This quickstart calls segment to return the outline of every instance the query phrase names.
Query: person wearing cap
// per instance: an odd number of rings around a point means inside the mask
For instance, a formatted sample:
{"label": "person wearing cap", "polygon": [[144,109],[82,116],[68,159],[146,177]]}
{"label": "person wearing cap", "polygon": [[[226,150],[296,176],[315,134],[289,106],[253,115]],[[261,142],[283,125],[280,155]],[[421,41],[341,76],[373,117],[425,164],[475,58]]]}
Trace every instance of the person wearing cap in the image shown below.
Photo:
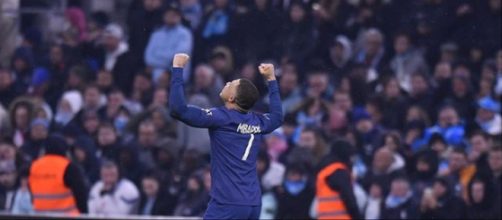
{"label": "person wearing cap", "polygon": [[490,97],[486,97],[479,100],[478,103],[479,108],[478,108],[475,120],[477,124],[482,130],[491,135],[498,135],[502,134],[502,118],[500,112],[500,102],[495,100]]}
{"label": "person wearing cap", "polygon": [[[169,5],[165,10],[163,16],[164,25],[152,34],[146,48],[144,55],[144,59],[147,66],[153,68],[153,80],[156,81],[166,70],[170,68],[170,62],[176,53],[184,53],[190,55],[192,51],[193,45],[192,34],[190,30],[181,24],[182,19],[182,15],[178,5],[173,3]],[[184,79],[187,80],[190,72],[189,64],[184,69]]]}
{"label": "person wearing cap", "polygon": [[108,25],[105,29],[103,34],[104,38],[104,47],[106,52],[105,55],[104,69],[108,71],[112,71],[116,63],[119,56],[125,53],[129,50],[129,46],[124,40],[124,35],[122,27],[120,25],[112,23]]}
{"label": "person wearing cap", "polygon": [[362,217],[358,207],[353,188],[351,173],[352,165],[351,158],[354,152],[353,146],[348,142],[344,140],[336,140],[331,146],[331,151],[322,161],[316,177],[316,213],[318,219],[361,219]]}
{"label": "person wearing cap", "polygon": [[45,155],[34,161],[31,165],[29,172],[28,182],[32,197],[33,208],[36,213],[54,213],[66,215],[76,215],[87,212],[87,187],[85,184],[85,179],[83,174],[78,167],[65,156],[68,147],[63,137],[59,135],[51,135],[46,142],[46,151]]}

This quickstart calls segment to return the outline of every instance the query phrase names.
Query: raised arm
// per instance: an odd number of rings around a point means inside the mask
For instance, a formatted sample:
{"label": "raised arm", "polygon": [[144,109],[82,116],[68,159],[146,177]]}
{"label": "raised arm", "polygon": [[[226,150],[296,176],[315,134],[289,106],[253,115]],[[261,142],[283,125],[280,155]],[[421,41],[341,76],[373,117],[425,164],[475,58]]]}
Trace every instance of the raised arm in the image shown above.
{"label": "raised arm", "polygon": [[282,106],[280,98],[278,83],[277,82],[274,71],[274,66],[271,64],[262,64],[258,67],[260,72],[268,82],[269,96],[270,101],[269,104],[269,113],[263,115],[263,133],[269,133],[281,126],[283,122],[283,117]]}
{"label": "raised arm", "polygon": [[169,97],[169,106],[172,116],[177,119],[191,126],[205,128],[216,126],[220,121],[218,112],[207,109],[202,109],[198,107],[194,106],[188,105],[186,103],[183,85],[183,68],[186,64],[188,62],[189,56],[185,54],[176,54],[173,60],[173,68],[171,78],[171,83]]}

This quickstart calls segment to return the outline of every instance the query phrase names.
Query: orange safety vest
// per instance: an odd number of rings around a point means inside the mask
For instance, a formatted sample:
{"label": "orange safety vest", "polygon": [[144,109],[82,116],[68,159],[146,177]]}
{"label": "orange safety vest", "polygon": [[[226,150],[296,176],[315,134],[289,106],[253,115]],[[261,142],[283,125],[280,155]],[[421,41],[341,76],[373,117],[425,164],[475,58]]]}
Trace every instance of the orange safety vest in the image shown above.
{"label": "orange safety vest", "polygon": [[316,183],[317,214],[318,219],[351,219],[351,217],[348,213],[345,205],[340,196],[338,192],[331,189],[327,183],[326,178],[332,174],[336,171],[340,169],[347,169],[345,165],[339,162],[335,162],[325,167],[318,173]]}
{"label": "orange safety vest", "polygon": [[33,208],[36,212],[59,213],[64,213],[72,215],[78,215],[79,212],[76,206],[76,202],[72,192],[64,183],[64,174],[66,169],[70,162],[67,158],[57,155],[46,155],[33,162],[30,169],[29,184],[32,195]]}

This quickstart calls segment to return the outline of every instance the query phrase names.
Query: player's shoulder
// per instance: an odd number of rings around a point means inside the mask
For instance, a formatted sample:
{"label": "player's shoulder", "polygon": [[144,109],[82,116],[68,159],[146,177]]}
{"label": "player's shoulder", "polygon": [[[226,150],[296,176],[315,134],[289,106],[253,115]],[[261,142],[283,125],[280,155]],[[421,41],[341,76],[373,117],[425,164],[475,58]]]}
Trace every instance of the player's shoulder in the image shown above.
{"label": "player's shoulder", "polygon": [[207,114],[205,115],[213,117],[217,118],[221,118],[220,119],[228,117],[229,112],[227,111],[229,110],[224,107],[215,107],[211,108],[202,108],[202,110]]}

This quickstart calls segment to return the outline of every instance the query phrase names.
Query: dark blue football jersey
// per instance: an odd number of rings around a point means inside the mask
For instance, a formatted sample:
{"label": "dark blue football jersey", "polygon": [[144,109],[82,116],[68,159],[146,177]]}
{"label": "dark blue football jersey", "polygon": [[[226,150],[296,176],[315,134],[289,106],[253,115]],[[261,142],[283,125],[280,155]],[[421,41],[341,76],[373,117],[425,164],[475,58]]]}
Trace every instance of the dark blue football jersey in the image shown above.
{"label": "dark blue football jersey", "polygon": [[271,132],[281,126],[283,120],[282,109],[277,81],[269,81],[270,113],[266,114],[251,112],[243,112],[227,108],[223,106],[209,109],[204,109],[186,104],[184,94],[182,72],[182,68],[173,68],[169,101],[170,110],[175,118],[191,126],[203,128],[208,128],[211,141],[211,198],[222,204],[245,205],[261,205],[261,190],[256,168],[257,157],[261,140],[263,135]]}

